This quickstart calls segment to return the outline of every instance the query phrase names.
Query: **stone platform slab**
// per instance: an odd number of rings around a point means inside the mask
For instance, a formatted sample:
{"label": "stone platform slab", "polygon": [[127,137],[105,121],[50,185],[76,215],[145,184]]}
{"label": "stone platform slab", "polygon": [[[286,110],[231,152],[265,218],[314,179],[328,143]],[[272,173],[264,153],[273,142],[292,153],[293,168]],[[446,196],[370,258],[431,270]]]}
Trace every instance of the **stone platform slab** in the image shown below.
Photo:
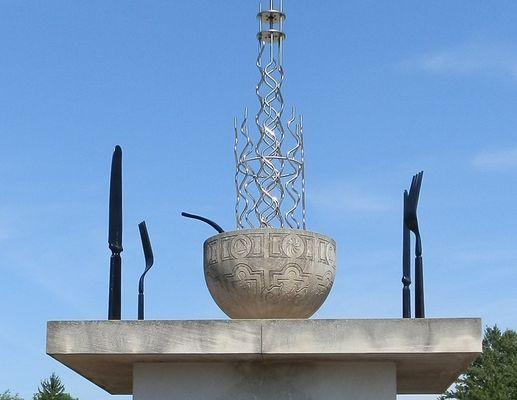
{"label": "stone platform slab", "polygon": [[372,319],[310,320],[208,320],[186,321],[75,321],[47,322],[47,353],[84,377],[112,394],[133,394],[133,374],[135,367],[147,363],[221,362],[226,363],[318,363],[331,362],[352,363],[363,362],[394,364],[396,372],[396,390],[398,394],[441,394],[468,366],[480,354],[482,341],[481,320],[476,318],[454,319]]}

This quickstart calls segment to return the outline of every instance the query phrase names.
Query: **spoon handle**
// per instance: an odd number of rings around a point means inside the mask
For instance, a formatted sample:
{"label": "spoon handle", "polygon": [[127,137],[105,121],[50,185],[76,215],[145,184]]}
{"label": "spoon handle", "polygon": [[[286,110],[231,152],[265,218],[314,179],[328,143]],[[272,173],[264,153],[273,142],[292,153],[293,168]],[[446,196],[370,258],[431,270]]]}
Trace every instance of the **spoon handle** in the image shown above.
{"label": "spoon handle", "polygon": [[420,255],[415,257],[415,318],[425,318],[424,299],[423,273],[423,265],[422,256]]}
{"label": "spoon handle", "polygon": [[138,320],[144,320],[144,293],[139,293],[138,296]]}

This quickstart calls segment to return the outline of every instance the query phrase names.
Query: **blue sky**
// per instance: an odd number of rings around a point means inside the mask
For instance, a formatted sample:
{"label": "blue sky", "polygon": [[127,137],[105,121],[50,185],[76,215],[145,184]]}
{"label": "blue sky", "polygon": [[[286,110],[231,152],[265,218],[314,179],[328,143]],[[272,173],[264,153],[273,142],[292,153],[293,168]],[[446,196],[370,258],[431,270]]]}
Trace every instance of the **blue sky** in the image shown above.
{"label": "blue sky", "polygon": [[[234,228],[233,116],[241,116],[245,106],[256,112],[256,1],[217,1],[4,1],[0,1],[0,270],[3,286],[0,325],[0,392],[8,388],[30,399],[41,379],[56,371],[73,394],[84,400],[112,398],[44,354],[46,320],[104,319],[106,315],[109,252],[107,246],[107,209],[110,157],[116,143],[124,150],[124,195],[123,318],[135,319],[137,279],[144,267],[137,226],[145,218],[157,260],[146,282],[147,317],[158,319],[226,318],[209,296],[202,273],[202,242],[214,232],[206,225],[179,217],[182,210],[208,215],[228,230]],[[429,317],[482,316],[484,324],[517,329],[517,247],[517,46],[516,3],[507,1],[324,1],[287,1],[284,97],[304,114],[305,130],[308,228],[332,236],[338,243],[338,272],[333,291],[315,318],[399,317],[401,313],[401,199],[413,173],[425,171],[420,203],[420,222],[423,239],[427,313]],[[402,397],[407,400],[434,397]]]}

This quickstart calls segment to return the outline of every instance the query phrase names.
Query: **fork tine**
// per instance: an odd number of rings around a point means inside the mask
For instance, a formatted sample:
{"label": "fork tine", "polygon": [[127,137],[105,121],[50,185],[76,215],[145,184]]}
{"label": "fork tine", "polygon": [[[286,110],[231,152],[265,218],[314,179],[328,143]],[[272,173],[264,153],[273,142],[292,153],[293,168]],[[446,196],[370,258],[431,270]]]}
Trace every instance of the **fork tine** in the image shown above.
{"label": "fork tine", "polygon": [[415,182],[415,175],[414,177],[413,175],[412,180],[409,192],[409,196],[412,197],[414,192]]}
{"label": "fork tine", "polygon": [[416,175],[414,175],[412,179],[412,180],[409,192],[408,205],[410,210],[414,210],[415,195],[416,183]]}
{"label": "fork tine", "polygon": [[421,171],[418,175],[417,181],[416,194],[416,204],[418,204],[419,197],[420,193],[421,185],[423,177],[423,171]]}

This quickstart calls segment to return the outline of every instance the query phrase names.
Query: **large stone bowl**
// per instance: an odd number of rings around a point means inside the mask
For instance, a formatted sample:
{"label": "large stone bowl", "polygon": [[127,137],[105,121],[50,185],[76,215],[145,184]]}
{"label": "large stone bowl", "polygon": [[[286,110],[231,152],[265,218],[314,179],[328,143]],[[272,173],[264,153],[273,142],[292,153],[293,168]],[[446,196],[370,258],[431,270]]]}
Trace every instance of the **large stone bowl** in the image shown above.
{"label": "large stone bowl", "polygon": [[336,245],[334,240],[321,234],[300,230],[268,228],[260,228],[221,233],[206,240],[204,244],[204,274],[209,291],[217,304],[230,318],[245,319],[308,318],[316,312],[329,294],[335,277],[336,267]]}

